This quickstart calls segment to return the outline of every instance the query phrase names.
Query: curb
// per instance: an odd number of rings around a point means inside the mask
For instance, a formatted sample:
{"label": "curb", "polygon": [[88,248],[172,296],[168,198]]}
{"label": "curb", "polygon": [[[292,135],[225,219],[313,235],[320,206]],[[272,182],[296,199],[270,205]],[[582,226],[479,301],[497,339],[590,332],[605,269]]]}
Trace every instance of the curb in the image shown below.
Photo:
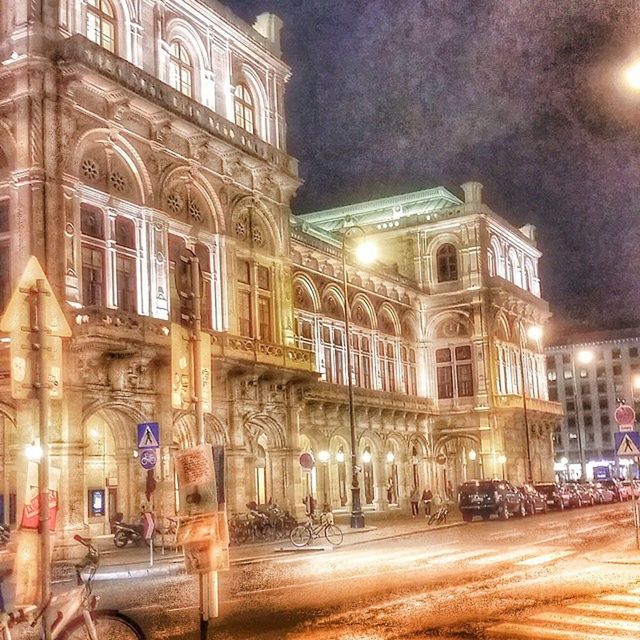
{"label": "curb", "polygon": [[[143,578],[151,576],[168,576],[185,574],[185,570],[182,557],[175,557],[151,567],[144,567],[102,572],[98,571],[94,579],[96,581],[109,581],[114,580]],[[268,554],[254,557],[239,558],[230,560],[230,566],[247,566],[262,563],[280,557],[284,554],[311,553],[319,553],[327,550],[327,547],[315,547],[291,548],[281,547]],[[461,521],[447,524],[400,533],[391,534],[383,537],[357,541],[347,545],[348,547],[421,534],[458,527],[467,524]],[[356,530],[347,530],[344,535],[374,531],[379,528],[374,526]]]}

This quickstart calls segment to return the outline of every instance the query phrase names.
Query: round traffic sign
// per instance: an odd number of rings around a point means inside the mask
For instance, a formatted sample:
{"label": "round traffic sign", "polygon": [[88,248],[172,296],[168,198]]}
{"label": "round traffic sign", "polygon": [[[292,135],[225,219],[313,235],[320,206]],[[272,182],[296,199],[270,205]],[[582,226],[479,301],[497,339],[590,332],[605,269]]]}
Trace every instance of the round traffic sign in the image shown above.
{"label": "round traffic sign", "polygon": [[615,410],[614,418],[617,424],[621,425],[625,425],[634,424],[635,420],[635,411],[631,406],[627,405],[621,405]]}
{"label": "round traffic sign", "polygon": [[148,471],[154,469],[157,463],[157,455],[155,449],[142,449],[139,453],[139,461],[142,468]]}
{"label": "round traffic sign", "polygon": [[303,470],[310,471],[315,466],[315,462],[314,457],[311,453],[307,452],[300,455],[299,462]]}
{"label": "round traffic sign", "polygon": [[435,459],[437,463],[441,465],[445,465],[447,461],[447,456],[443,453],[438,453]]}

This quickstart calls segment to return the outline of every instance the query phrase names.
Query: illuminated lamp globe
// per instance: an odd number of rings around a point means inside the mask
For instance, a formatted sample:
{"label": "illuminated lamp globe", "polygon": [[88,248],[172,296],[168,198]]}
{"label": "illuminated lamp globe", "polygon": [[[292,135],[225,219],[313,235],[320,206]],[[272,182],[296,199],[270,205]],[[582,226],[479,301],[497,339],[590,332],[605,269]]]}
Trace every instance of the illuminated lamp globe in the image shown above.
{"label": "illuminated lamp globe", "polygon": [[640,91],[640,61],[634,63],[627,67],[625,74],[625,78],[628,86],[633,90]]}
{"label": "illuminated lamp globe", "polygon": [[358,262],[362,264],[370,264],[376,260],[378,255],[377,246],[371,240],[364,240],[358,244],[355,249],[355,255]]}
{"label": "illuminated lamp globe", "polygon": [[566,457],[562,457],[560,460],[560,462],[561,464],[566,466],[568,463],[568,459]]}
{"label": "illuminated lamp globe", "polygon": [[339,463],[343,463],[345,460],[345,455],[343,451],[341,450],[339,450],[336,454],[336,461]]}
{"label": "illuminated lamp globe", "polygon": [[42,448],[39,443],[33,442],[28,444],[25,451],[27,457],[30,461],[37,462],[41,460],[43,456],[43,452]]}
{"label": "illuminated lamp globe", "polygon": [[469,451],[468,456],[469,460],[474,461],[476,460],[477,456],[477,455],[476,451],[472,449],[472,450]]}
{"label": "illuminated lamp globe", "polygon": [[593,352],[587,350],[583,350],[577,353],[577,360],[582,364],[588,364],[593,361],[594,356]]}
{"label": "illuminated lamp globe", "polygon": [[372,459],[372,455],[370,451],[369,450],[365,450],[362,454],[362,460],[364,464],[368,464],[370,463]]}
{"label": "illuminated lamp globe", "polygon": [[537,325],[533,325],[528,328],[527,333],[528,336],[531,340],[538,341],[542,338],[543,332],[541,327]]}
{"label": "illuminated lamp globe", "polygon": [[505,464],[507,459],[505,455],[504,454],[500,454],[497,459],[500,464]]}
{"label": "illuminated lamp globe", "polygon": [[640,375],[636,375],[634,378],[633,382],[634,388],[639,389],[640,387]]}
{"label": "illuminated lamp globe", "polygon": [[393,452],[392,451],[388,451],[386,455],[386,459],[388,463],[393,463],[395,458],[395,456]]}
{"label": "illuminated lamp globe", "polygon": [[323,450],[319,452],[318,457],[318,458],[321,463],[325,463],[329,461],[330,459],[330,454],[327,450]]}

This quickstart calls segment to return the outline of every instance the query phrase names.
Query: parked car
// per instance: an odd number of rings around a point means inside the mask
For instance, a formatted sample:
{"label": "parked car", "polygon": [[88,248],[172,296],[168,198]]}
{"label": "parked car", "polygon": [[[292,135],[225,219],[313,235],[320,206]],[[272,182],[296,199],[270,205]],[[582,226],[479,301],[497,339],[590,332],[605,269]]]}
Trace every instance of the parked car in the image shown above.
{"label": "parked car", "polygon": [[571,507],[571,494],[564,486],[556,483],[537,483],[533,485],[535,489],[545,496],[547,505],[550,508],[561,510]]}
{"label": "parked car", "polygon": [[596,491],[593,483],[588,481],[577,482],[578,486],[578,489],[582,492],[583,496],[583,505],[587,505],[592,506],[599,502],[599,497]]}
{"label": "parked car", "polygon": [[633,480],[621,480],[621,486],[625,488],[627,493],[628,499],[632,499],[635,494],[636,498],[640,497],[640,488],[638,485],[637,481]]}
{"label": "parked car", "polygon": [[546,497],[534,488],[533,485],[527,484],[518,487],[518,490],[523,497],[528,515],[534,515],[537,513],[545,513],[548,511],[548,507]]}
{"label": "parked car", "polygon": [[601,484],[605,487],[609,488],[614,494],[614,499],[619,502],[627,500],[632,496],[617,478],[610,478],[608,479],[602,480]]}
{"label": "parked car", "polygon": [[504,480],[476,480],[465,482],[459,488],[458,501],[464,522],[469,522],[477,515],[488,521],[491,515],[496,515],[501,519],[505,520],[514,514],[522,517],[527,514],[525,500],[521,493],[510,483]]}
{"label": "parked car", "polygon": [[578,508],[590,503],[591,501],[591,497],[586,497],[584,491],[580,489],[578,484],[574,482],[568,482],[564,484],[564,485],[570,496],[569,506],[573,508]]}
{"label": "parked car", "polygon": [[612,489],[603,485],[601,482],[597,482],[594,486],[598,498],[596,502],[599,504],[612,503],[615,499],[615,495]]}

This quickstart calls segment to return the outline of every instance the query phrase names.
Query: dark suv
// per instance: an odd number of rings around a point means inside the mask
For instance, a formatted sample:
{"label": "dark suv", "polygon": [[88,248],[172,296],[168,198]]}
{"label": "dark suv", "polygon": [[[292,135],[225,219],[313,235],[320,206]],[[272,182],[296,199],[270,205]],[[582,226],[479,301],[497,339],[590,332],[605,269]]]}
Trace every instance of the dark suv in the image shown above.
{"label": "dark suv", "polygon": [[459,508],[465,522],[470,522],[475,515],[481,516],[484,520],[488,520],[493,513],[501,519],[507,520],[511,515],[526,516],[526,505],[523,497],[514,486],[507,481],[499,480],[476,480],[466,482],[460,485],[458,497]]}

